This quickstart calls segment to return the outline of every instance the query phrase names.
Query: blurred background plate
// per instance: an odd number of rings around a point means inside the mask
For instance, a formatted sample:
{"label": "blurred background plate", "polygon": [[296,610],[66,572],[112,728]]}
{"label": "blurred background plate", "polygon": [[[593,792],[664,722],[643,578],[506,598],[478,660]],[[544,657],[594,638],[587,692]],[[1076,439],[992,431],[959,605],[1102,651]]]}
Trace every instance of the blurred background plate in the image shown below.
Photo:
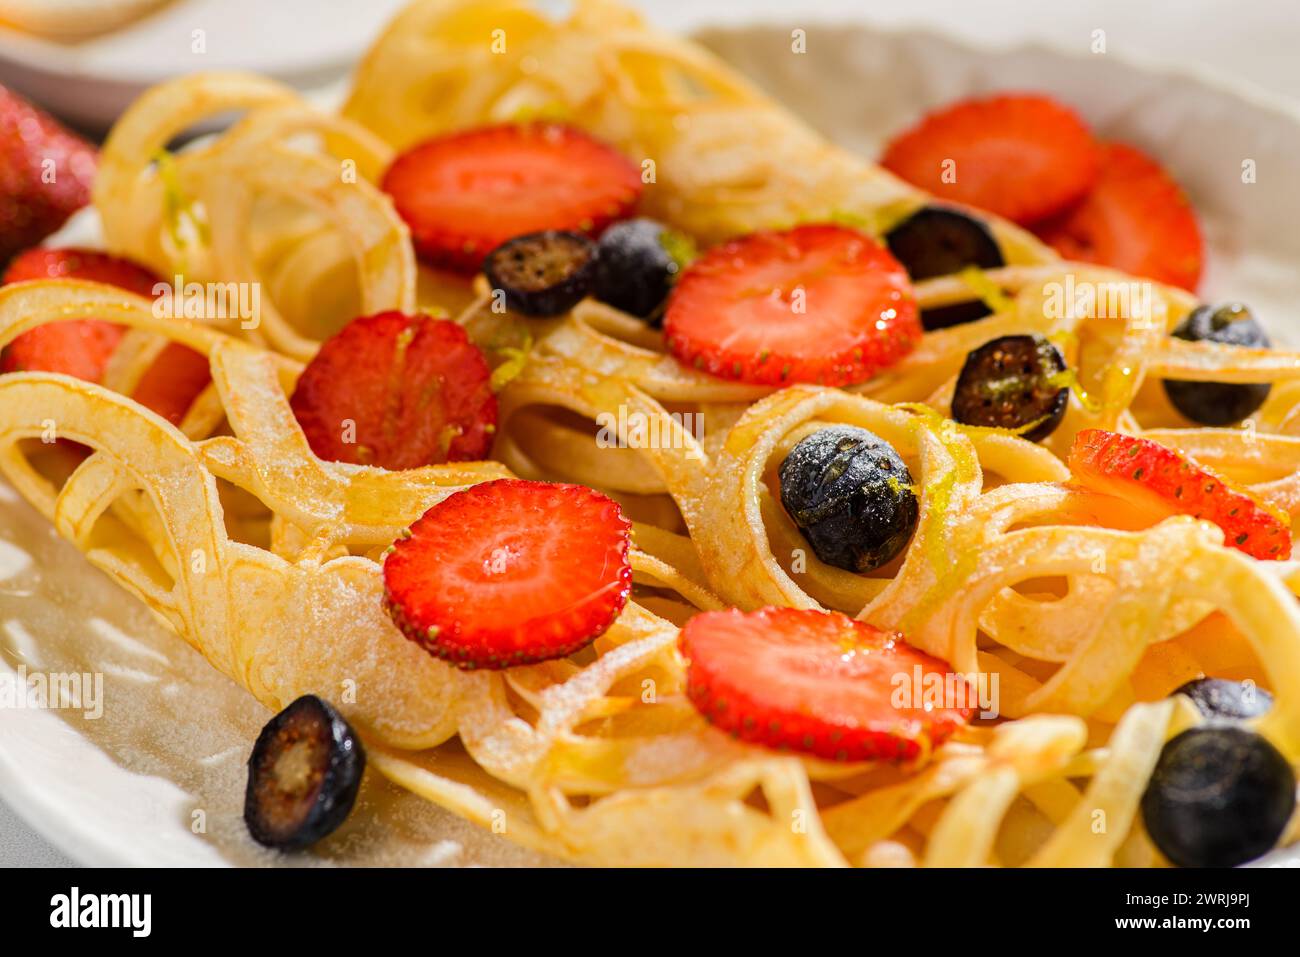
{"label": "blurred background plate", "polygon": [[171,0],[119,29],[74,43],[57,42],[0,25],[0,81],[89,133],[102,133],[143,89],[168,77],[203,70],[248,70],[277,78],[307,92],[340,81],[405,0]]}

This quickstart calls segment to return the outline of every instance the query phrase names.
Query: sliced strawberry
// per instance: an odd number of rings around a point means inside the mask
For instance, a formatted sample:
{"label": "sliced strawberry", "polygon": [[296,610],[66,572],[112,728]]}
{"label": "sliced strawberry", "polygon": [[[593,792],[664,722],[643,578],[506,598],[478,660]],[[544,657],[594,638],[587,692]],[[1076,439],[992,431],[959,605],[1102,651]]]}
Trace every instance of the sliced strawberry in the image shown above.
{"label": "sliced strawberry", "polygon": [[[93,382],[99,382],[110,359],[125,332],[123,328],[100,320],[88,319],[48,324],[24,333],[7,346],[0,361],[0,372],[23,371],[60,372]],[[97,251],[72,248],[32,248],[13,259],[3,277],[4,284],[37,279],[75,278],[109,283],[150,298],[157,277],[147,269],[132,262]]]}
{"label": "sliced strawberry", "polygon": [[21,334],[0,353],[0,373],[23,371],[59,372],[92,382],[99,382],[124,333],[121,327],[98,320],[53,323]]}
{"label": "sliced strawberry", "polygon": [[87,142],[69,131],[48,115],[6,89],[0,86],[0,262],[6,262],[19,251],[34,245],[59,228],[71,214],[89,202],[91,186],[97,167],[97,150]]}
{"label": "sliced strawberry", "polygon": [[155,285],[161,281],[151,270],[127,259],[100,251],[73,247],[48,248],[40,247],[27,250],[13,259],[4,275],[4,283],[43,279],[78,279],[110,284],[147,298],[153,298]]}
{"label": "sliced strawberry", "polygon": [[171,342],[166,345],[152,365],[141,377],[132,395],[135,400],[178,426],[190,407],[211,381],[209,360],[207,356],[179,343]]}
{"label": "sliced strawberry", "polygon": [[1076,480],[1086,487],[1149,507],[1160,516],[1183,514],[1215,523],[1224,530],[1226,543],[1258,559],[1287,559],[1292,549],[1289,517],[1180,454],[1153,441],[1098,429],[1079,431],[1069,454],[1069,465]]}
{"label": "sliced strawberry", "polygon": [[447,462],[483,459],[491,447],[498,407],[490,385],[490,370],[482,353],[455,322],[391,311],[354,320],[322,346],[300,377],[290,403],[315,454],[323,459],[400,470]]}
{"label": "sliced strawberry", "polygon": [[908,646],[898,634],[886,632],[837,612],[771,607],[748,613],[732,610],[699,614],[685,624],[679,644],[688,662],[688,695],[706,720],[744,741],[777,749],[789,749],[837,761],[912,760],[948,737],[971,716],[965,707],[936,707],[924,698],[925,687],[914,687],[905,707],[896,706],[896,689],[913,686],[927,675],[946,676],[947,665]]}
{"label": "sliced strawberry", "polygon": [[1004,94],[985,98],[964,100],[931,113],[888,144],[880,164],[902,178],[938,197],[974,206],[1024,224],[1044,218],[1080,199],[1097,179],[1101,155],[1088,128],[1074,111],[1046,96],[1027,94]]}
{"label": "sliced strawberry", "polygon": [[411,527],[409,536],[398,541],[384,563],[385,604],[402,633],[434,655],[465,669],[497,669],[562,657],[581,649],[610,627],[626,603],[632,584],[628,554],[631,526],[614,501],[584,486],[505,479],[480,484],[452,495],[428,511]]}
{"label": "sliced strawberry", "polygon": [[[124,335],[126,329],[100,320],[91,319],[45,325],[20,336],[0,356],[0,372],[19,370],[63,372],[89,381],[100,382],[108,363]],[[67,247],[30,249],[13,259],[2,281],[6,283],[30,280],[74,278],[114,285],[149,299],[160,280],[152,271],[127,259],[94,250]],[[138,383],[132,398],[178,425],[188,408],[210,381],[209,361],[205,355],[178,343],[168,343]]]}
{"label": "sliced strawberry", "polygon": [[429,264],[471,273],[479,269],[487,253],[513,237],[546,230],[574,231],[597,235],[610,223],[626,216],[636,204],[643,186],[639,168],[610,147],[573,128],[553,123],[530,123],[479,128],[439,137],[415,146],[397,158],[383,177],[383,189],[393,197],[396,209],[409,226],[417,251]]}
{"label": "sliced strawberry", "polygon": [[807,382],[836,386],[865,381],[913,349],[922,334],[913,293],[905,270],[885,249],[863,233],[838,225],[807,225],[784,232],[757,233],[715,247],[685,270],[670,296],[664,326],[669,348],[680,361],[713,374],[754,384],[773,385]]}
{"label": "sliced strawberry", "polygon": [[1077,205],[1050,220],[1038,224],[1033,231],[1065,257],[1110,266],[1132,274],[1195,290],[1202,272],[1203,241],[1196,215],[1181,188],[1153,159],[1133,147],[1122,144],[1104,144],[1101,177],[1088,195]]}

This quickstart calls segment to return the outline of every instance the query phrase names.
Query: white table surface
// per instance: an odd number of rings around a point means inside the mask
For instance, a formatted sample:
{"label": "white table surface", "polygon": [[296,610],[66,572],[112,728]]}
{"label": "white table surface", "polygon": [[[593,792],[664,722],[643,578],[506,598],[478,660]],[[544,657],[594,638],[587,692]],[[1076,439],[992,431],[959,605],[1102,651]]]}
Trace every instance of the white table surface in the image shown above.
{"label": "white table surface", "polygon": [[[977,0],[806,0],[799,4],[778,0],[631,0],[659,24],[675,30],[754,19],[808,26],[811,40],[817,24],[849,19],[885,27],[934,29],[981,44],[1009,46],[1039,41],[1087,52],[1095,29],[1105,29],[1108,50],[1129,60],[1165,62],[1187,61],[1247,80],[1272,92],[1300,100],[1300,71],[1295,52],[1300,43],[1300,27],[1291,4],[1275,0],[1103,0]],[[75,862],[51,846],[0,802],[0,867],[71,866]],[[810,43],[809,54],[815,56],[815,44]]]}

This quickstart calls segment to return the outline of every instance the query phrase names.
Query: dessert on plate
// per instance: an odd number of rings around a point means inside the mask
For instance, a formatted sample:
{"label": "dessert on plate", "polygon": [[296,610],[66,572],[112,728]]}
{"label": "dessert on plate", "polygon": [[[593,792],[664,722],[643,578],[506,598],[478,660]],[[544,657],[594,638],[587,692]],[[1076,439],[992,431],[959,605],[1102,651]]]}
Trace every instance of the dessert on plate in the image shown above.
{"label": "dessert on plate", "polygon": [[[1247,304],[1197,299],[1204,250],[1195,210],[1157,160],[1126,144],[1101,142],[1069,106],[1025,90],[951,104],[894,135],[878,164],[838,149],[697,45],[653,30],[621,5],[588,0],[557,22],[516,1],[421,0],[401,13],[362,62],[340,113],[319,112],[282,85],[247,74],[196,74],[152,88],[119,120],[101,151],[92,189],[105,249],[37,248],[14,258],[0,290],[0,470],[52,525],[219,670],[276,714],[251,750],[246,816],[252,840],[290,852],[324,839],[350,812],[361,774],[378,774],[517,843],[575,862],[614,865],[1230,865],[1291,842],[1300,729],[1300,617],[1291,533],[1297,495],[1300,354],[1275,348]],[[237,109],[244,115],[223,133],[171,154],[167,144],[201,119]]]}

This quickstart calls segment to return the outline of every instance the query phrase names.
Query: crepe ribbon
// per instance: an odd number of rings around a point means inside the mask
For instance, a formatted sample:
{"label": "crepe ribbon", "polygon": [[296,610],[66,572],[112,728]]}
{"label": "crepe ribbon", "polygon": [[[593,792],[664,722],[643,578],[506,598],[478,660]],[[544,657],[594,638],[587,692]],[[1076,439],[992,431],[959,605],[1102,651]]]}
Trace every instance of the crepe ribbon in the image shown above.
{"label": "crepe ribbon", "polygon": [[[1227,547],[1212,524],[1157,515],[1072,485],[1061,457],[1078,429],[1097,426],[1144,435],[1193,454],[1295,515],[1300,354],[1183,343],[1166,333],[1195,303],[1185,292],[1058,259],[1012,227],[990,221],[1009,254],[1007,268],[918,284],[920,307],[984,299],[988,318],[926,335],[917,350],[878,379],[849,391],[803,386],[774,390],[717,380],[679,366],[645,323],[588,300],[558,319],[537,321],[491,310],[489,292],[416,271],[404,227],[373,183],[393,149],[434,131],[556,110],[636,155],[658,155],[659,180],[645,193],[652,212],[704,239],[846,212],[877,233],[926,197],[825,143],[700,50],[646,30],[633,15],[607,3],[579,3],[570,21],[555,24],[517,3],[420,2],[403,13],[364,62],[343,118],[318,114],[274,83],[236,75],[195,75],[149,91],[109,137],[96,198],[110,248],[191,280],[262,283],[270,292],[258,326],[157,317],[147,301],[108,287],[60,280],[0,289],[0,345],[41,324],[93,316],[125,325],[139,357],[176,342],[208,357],[213,382],[175,426],[128,398],[133,364],[115,361],[103,386],[43,372],[0,376],[0,470],[92,562],[134,593],[215,666],[273,710],[310,691],[341,703],[383,775],[509,839],[565,859],[600,864],[929,865],[1159,863],[1135,816],[1162,742],[1199,719],[1170,689],[1201,673],[1257,681],[1275,691],[1276,706],[1255,724],[1294,761],[1300,748],[1300,633],[1293,562],[1259,562]],[[567,659],[491,673],[460,673],[403,640],[380,609],[382,551],[423,511],[463,486],[509,474],[592,484],[618,499],[634,522],[634,600],[591,649]],[[999,679],[1001,721],[978,723],[908,767],[837,764],[744,746],[711,729],[687,703],[676,628],[698,609],[770,605],[835,608],[892,629],[965,675]],[[285,398],[340,304],[362,311],[447,307],[497,364],[500,417],[494,461],[392,472],[315,459]],[[830,422],[864,426],[891,442],[909,464],[921,503],[918,529],[902,562],[862,577],[819,563],[777,502],[774,468],[795,441]],[[1072,395],[1064,423],[1043,445],[944,419],[955,376],[968,350],[998,335],[1029,330],[1049,335],[1070,358]],[[1249,429],[1182,429],[1152,397],[1148,376],[1275,384]],[[187,126],[229,109],[247,110],[234,128],[171,157],[158,151]],[[1090,302],[1060,301],[1069,284],[1098,293]],[[506,30],[505,53],[491,53],[492,30]],[[1117,308],[1108,296],[1136,287]]]}

